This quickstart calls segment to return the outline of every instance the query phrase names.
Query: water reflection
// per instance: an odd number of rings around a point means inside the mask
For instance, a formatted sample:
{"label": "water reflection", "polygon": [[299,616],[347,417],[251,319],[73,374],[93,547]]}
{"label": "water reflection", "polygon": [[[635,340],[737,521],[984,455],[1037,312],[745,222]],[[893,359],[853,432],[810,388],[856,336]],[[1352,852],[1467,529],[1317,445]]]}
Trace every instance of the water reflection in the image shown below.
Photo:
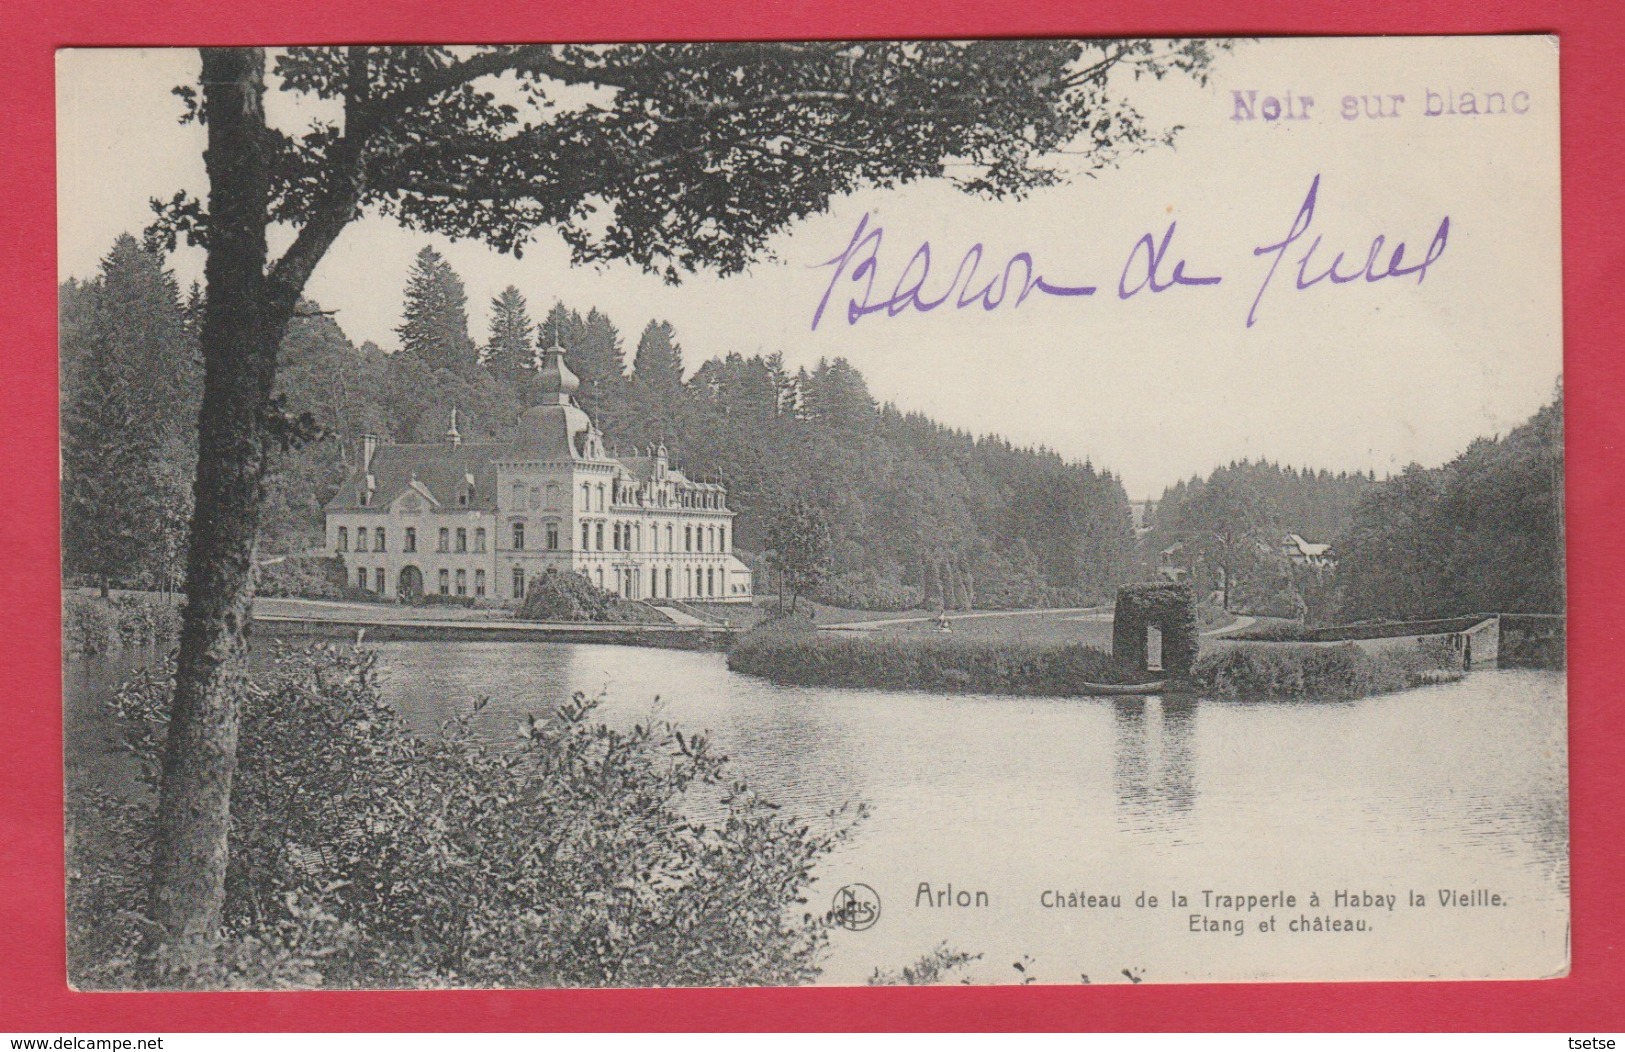
{"label": "water reflection", "polygon": [[1171,842],[1179,843],[1178,832],[1187,826],[1197,793],[1194,742],[1197,705],[1194,699],[1113,698],[1113,785],[1120,827],[1128,831],[1169,836]]}

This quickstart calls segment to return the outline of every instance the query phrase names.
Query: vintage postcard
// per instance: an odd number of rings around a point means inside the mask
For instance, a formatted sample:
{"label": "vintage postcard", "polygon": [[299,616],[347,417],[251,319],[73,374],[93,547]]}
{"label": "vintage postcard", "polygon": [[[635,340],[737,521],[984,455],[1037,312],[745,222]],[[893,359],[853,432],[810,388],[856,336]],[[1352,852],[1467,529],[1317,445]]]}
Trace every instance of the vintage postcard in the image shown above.
{"label": "vintage postcard", "polygon": [[1558,44],[1551,36],[1357,39],[1149,39],[75,50],[58,53],[62,521],[69,977],[77,989],[591,987],[1527,979],[1566,975],[1569,959]]}

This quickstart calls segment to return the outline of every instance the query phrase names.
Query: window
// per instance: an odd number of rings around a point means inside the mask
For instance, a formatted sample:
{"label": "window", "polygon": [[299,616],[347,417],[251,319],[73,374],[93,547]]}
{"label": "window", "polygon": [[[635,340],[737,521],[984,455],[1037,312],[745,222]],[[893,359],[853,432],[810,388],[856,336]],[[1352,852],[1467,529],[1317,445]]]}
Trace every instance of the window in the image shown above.
{"label": "window", "polygon": [[549,510],[559,510],[560,502],[560,488],[557,483],[549,482],[546,488],[546,496],[545,507]]}
{"label": "window", "polygon": [[718,534],[720,542],[719,550],[725,553],[728,551],[727,530],[726,526],[719,527]]}
{"label": "window", "polygon": [[380,567],[375,569],[374,577],[375,583],[375,591],[381,594],[386,594],[386,580],[384,568]]}
{"label": "window", "polygon": [[458,569],[456,572],[456,596],[467,596],[467,573],[466,569]]}
{"label": "window", "polygon": [[408,552],[416,552],[417,548],[416,529],[408,526],[405,530],[403,551]]}
{"label": "window", "polygon": [[617,522],[612,525],[612,548],[616,551],[620,551],[622,547],[621,538],[621,524]]}
{"label": "window", "polygon": [[440,553],[449,551],[450,543],[450,533],[449,528],[441,527],[438,533],[438,544],[437,549]]}
{"label": "window", "polygon": [[384,527],[377,527],[374,532],[375,534],[375,543],[374,547],[376,551],[382,552],[386,550],[386,532]]}
{"label": "window", "polygon": [[459,490],[458,499],[459,506],[469,506],[472,491],[466,487]]}
{"label": "window", "polygon": [[459,553],[466,553],[468,549],[468,537],[466,528],[460,527],[456,529],[456,546],[455,550]]}
{"label": "window", "polygon": [[596,549],[603,552],[605,537],[604,523],[602,521],[595,523],[595,531]]}
{"label": "window", "polygon": [[512,524],[512,548],[516,550],[523,550],[525,547],[525,534],[523,522],[516,522]]}
{"label": "window", "polygon": [[633,526],[634,533],[633,538],[633,551],[642,551],[641,524]]}
{"label": "window", "polygon": [[590,524],[584,521],[581,525],[581,550],[585,551],[590,548]]}
{"label": "window", "polygon": [[475,551],[483,553],[487,550],[487,537],[485,529],[483,527],[475,529]]}
{"label": "window", "polygon": [[597,487],[597,511],[604,511],[605,486],[600,483]]}
{"label": "window", "polygon": [[475,570],[474,585],[474,593],[477,598],[483,598],[486,594],[486,572],[482,569]]}
{"label": "window", "polygon": [[659,528],[657,524],[651,528],[651,536],[652,550],[657,553],[660,551],[660,543]]}
{"label": "window", "polygon": [[449,583],[450,579],[449,570],[445,569],[441,569],[438,573],[438,590],[440,595],[448,595],[450,591]]}
{"label": "window", "polygon": [[673,528],[669,523],[666,527],[666,543],[668,551],[674,551],[673,542]]}
{"label": "window", "polygon": [[349,545],[348,528],[344,526],[339,526],[337,532],[337,539],[336,550],[341,552],[348,551]]}
{"label": "window", "polygon": [[558,550],[560,546],[560,531],[558,522],[547,522],[545,529],[545,541],[547,550],[554,551]]}
{"label": "window", "polygon": [[511,507],[515,509],[519,509],[523,507],[524,501],[524,488],[523,484],[519,482],[515,482],[512,487]]}
{"label": "window", "polygon": [[685,525],[685,544],[684,548],[685,552],[689,552],[693,550],[692,535],[692,527]]}
{"label": "window", "polygon": [[596,571],[596,586],[602,589],[604,581],[602,568],[598,568]]}
{"label": "window", "polygon": [[357,527],[355,549],[358,552],[364,552],[368,550],[368,531],[366,527]]}
{"label": "window", "polygon": [[664,572],[665,579],[664,584],[666,596],[670,598],[672,594],[673,573],[671,568],[666,568]]}
{"label": "window", "polygon": [[582,490],[582,510],[586,511],[590,510],[591,498],[591,491],[589,483],[583,483],[581,488]]}
{"label": "window", "polygon": [[368,573],[364,567],[357,570],[357,587],[362,590],[367,590]]}
{"label": "window", "polygon": [[519,567],[514,567],[512,571],[512,594],[514,599],[523,599],[525,595],[525,572],[523,568]]}
{"label": "window", "polygon": [[708,597],[714,597],[715,593],[714,583],[714,571],[708,568],[706,571],[706,593]]}

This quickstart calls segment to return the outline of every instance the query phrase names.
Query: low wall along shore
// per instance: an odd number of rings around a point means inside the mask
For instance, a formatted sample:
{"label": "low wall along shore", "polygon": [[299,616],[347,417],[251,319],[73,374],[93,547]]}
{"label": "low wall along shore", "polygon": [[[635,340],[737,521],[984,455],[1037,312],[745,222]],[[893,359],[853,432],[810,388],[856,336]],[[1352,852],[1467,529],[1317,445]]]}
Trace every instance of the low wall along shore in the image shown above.
{"label": "low wall along shore", "polygon": [[254,620],[255,636],[274,638],[320,638],[356,640],[358,636],[369,642],[400,641],[472,641],[549,643],[562,642],[649,646],[679,649],[725,649],[735,630],[711,625],[693,626],[604,623],[554,624],[497,620],[441,621],[419,620],[379,620],[308,618],[280,615],[257,615]]}

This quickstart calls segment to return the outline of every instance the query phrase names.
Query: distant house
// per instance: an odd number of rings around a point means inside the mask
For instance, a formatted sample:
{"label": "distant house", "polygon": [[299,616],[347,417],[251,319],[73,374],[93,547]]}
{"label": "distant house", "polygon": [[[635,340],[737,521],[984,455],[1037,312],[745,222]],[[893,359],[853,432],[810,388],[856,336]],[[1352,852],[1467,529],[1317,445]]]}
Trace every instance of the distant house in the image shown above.
{"label": "distant house", "polygon": [[1281,542],[1281,555],[1293,565],[1320,568],[1335,568],[1336,560],[1329,543],[1313,543],[1296,534],[1290,534]]}

